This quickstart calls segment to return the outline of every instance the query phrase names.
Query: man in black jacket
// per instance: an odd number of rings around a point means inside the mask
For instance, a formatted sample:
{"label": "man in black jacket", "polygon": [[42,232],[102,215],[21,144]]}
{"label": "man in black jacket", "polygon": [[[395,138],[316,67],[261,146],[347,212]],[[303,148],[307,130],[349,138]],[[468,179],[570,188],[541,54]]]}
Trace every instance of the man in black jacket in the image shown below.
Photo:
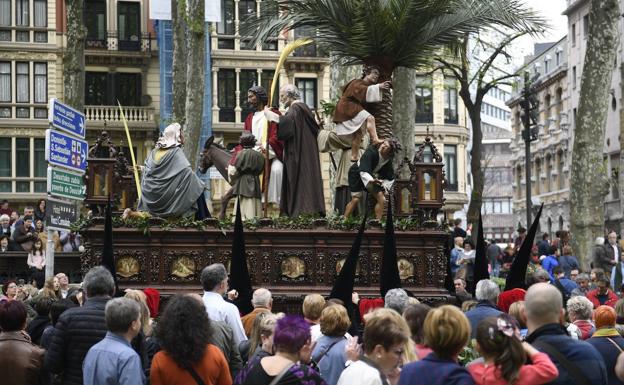
{"label": "man in black jacket", "polygon": [[86,296],[86,301],[83,307],[69,309],[62,314],[55,326],[50,345],[45,358],[45,368],[53,373],[61,374],[61,385],[83,385],[82,363],[89,349],[105,337],[107,330],[105,319],[105,306],[109,299],[114,295],[115,285],[112,275],[105,267],[99,266],[91,269],[84,277],[83,286]]}
{"label": "man in black jacket", "polygon": [[385,192],[389,191],[394,181],[393,158],[396,153],[400,150],[400,144],[395,138],[386,139],[380,144],[378,149],[374,146],[369,146],[362,156],[360,160],[352,165],[349,171],[349,188],[351,192],[352,200],[347,204],[344,216],[348,217],[357,206],[362,197],[365,189],[374,196],[377,202],[375,206],[375,215],[378,220],[382,218],[385,201]]}
{"label": "man in black jacket", "polygon": [[539,350],[547,354],[555,364],[559,372],[558,378],[549,384],[558,385],[579,385],[583,384],[602,385],[608,385],[608,379],[604,360],[597,350],[587,342],[575,340],[568,336],[566,330],[562,325],[565,315],[562,298],[560,293],[555,286],[547,283],[536,283],[529,288],[525,296],[525,313],[527,317],[527,325],[529,334],[525,340]]}

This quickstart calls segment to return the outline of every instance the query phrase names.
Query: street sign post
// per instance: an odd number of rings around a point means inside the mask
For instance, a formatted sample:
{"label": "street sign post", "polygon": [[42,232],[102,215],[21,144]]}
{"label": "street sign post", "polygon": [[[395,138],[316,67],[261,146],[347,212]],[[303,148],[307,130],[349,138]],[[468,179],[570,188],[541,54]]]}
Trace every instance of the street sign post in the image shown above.
{"label": "street sign post", "polygon": [[49,230],[69,231],[71,224],[76,222],[78,219],[78,210],[75,202],[69,202],[53,199],[48,199],[46,209],[46,225]]}
{"label": "street sign post", "polygon": [[86,171],[88,144],[87,142],[53,130],[46,129],[45,158],[50,164],[59,166],[83,173]]}
{"label": "street sign post", "polygon": [[86,129],[85,118],[84,114],[60,102],[56,98],[51,98],[49,102],[49,114],[48,118],[51,125],[56,128],[84,139]]}
{"label": "street sign post", "polygon": [[83,177],[84,176],[48,166],[47,173],[47,191],[50,195],[79,200],[80,201],[84,200],[86,189],[86,187],[83,181]]}

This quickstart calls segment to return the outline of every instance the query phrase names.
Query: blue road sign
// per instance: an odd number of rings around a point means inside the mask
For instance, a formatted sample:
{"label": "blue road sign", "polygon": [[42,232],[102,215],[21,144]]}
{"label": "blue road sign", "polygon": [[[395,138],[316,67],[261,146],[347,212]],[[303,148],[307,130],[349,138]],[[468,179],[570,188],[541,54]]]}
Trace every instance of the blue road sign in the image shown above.
{"label": "blue road sign", "polygon": [[49,129],[46,132],[46,145],[45,158],[50,164],[59,166],[82,173],[85,172],[87,161],[86,163],[88,149],[88,145],[86,141]]}
{"label": "blue road sign", "polygon": [[49,102],[49,114],[48,118],[50,123],[54,127],[81,138],[85,138],[85,133],[86,127],[84,114],[66,105],[61,103],[56,98],[51,98]]}

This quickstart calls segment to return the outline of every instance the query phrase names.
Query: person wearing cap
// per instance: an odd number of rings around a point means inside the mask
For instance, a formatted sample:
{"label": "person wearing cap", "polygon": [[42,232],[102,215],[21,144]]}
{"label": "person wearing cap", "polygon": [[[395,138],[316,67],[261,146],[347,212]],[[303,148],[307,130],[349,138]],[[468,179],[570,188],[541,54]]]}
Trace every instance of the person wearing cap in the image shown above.
{"label": "person wearing cap", "polygon": [[178,123],[174,123],[165,128],[155,147],[150,153],[145,163],[141,185],[141,195],[138,207],[139,211],[147,212],[151,215],[164,218],[173,217],[187,217],[200,212],[199,220],[208,215],[203,193],[205,186],[191,167],[182,150],[184,139],[182,127]]}

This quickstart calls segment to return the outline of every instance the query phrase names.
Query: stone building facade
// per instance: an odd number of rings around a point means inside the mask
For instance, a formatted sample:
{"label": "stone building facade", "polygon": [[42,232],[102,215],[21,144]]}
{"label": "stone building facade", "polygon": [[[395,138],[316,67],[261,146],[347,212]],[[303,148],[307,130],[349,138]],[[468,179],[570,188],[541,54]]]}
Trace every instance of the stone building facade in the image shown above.
{"label": "stone building facade", "polygon": [[[0,0],[0,196],[11,201],[14,208],[28,204],[46,196],[45,131],[48,127],[48,100],[53,97],[63,101],[63,56],[66,45],[66,31],[67,25],[65,3],[61,0]],[[117,100],[122,104],[131,131],[137,162],[142,163],[153,144],[159,118],[159,70],[157,49],[152,21],[148,17],[148,0],[133,1],[85,0],[85,24],[87,31],[85,50],[85,112],[87,120],[87,140],[92,143],[103,129],[108,130],[116,144],[128,145],[118,109]]]}
{"label": "stone building facade", "polygon": [[447,187],[444,192],[445,204],[443,211],[448,219],[453,218],[457,212],[462,210],[468,200],[467,191],[468,179],[467,144],[469,139],[468,116],[465,108],[458,94],[459,85],[454,77],[439,70],[429,74],[417,76],[416,85],[416,96],[415,141],[418,144],[422,143],[428,132],[443,158],[445,165],[445,174],[447,181]]}
{"label": "stone building facade", "polygon": [[[570,124],[571,119],[568,114],[570,109],[570,98],[568,64],[567,37],[557,42],[536,46],[536,55],[529,59],[518,71],[521,75],[527,70],[539,85],[536,88],[536,94],[539,100],[538,140],[531,143],[531,178],[532,210],[536,211],[540,204],[544,202],[544,209],[540,221],[540,231],[554,235],[555,230],[569,230],[569,185],[573,128]],[[518,89],[508,102],[511,109],[513,139],[511,145],[512,154],[510,162],[513,169],[513,181],[512,185],[514,193],[513,212],[517,225],[527,226],[526,219],[525,143],[522,135],[523,127],[521,119],[520,95],[517,91],[522,89],[523,84],[519,84]]]}

